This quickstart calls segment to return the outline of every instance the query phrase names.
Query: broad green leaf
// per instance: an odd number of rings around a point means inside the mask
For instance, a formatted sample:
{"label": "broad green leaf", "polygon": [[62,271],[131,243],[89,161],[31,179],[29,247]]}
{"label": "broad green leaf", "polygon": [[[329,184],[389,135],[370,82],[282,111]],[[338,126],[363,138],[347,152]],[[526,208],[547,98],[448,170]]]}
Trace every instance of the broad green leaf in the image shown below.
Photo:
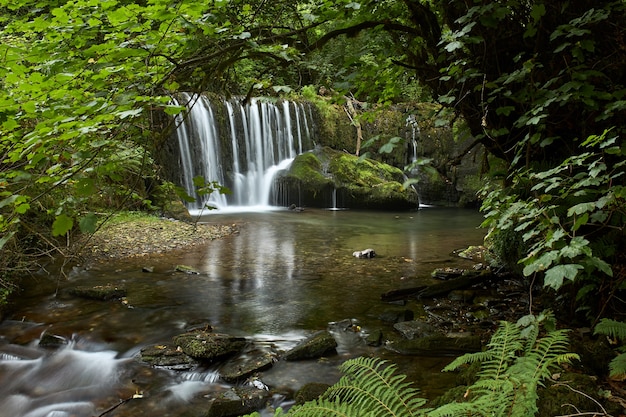
{"label": "broad green leaf", "polygon": [[74,224],[74,220],[70,217],[65,214],[61,214],[55,217],[52,227],[52,232],[53,236],[60,236],[64,235],[71,230]]}
{"label": "broad green leaf", "polygon": [[582,265],[576,264],[566,264],[564,265],[558,265],[553,267],[546,271],[544,281],[544,285],[552,288],[558,290],[563,284],[564,279],[575,280],[579,270],[583,269]]}
{"label": "broad green leaf", "polygon": [[91,233],[90,234],[95,232],[97,228],[97,216],[93,213],[89,213],[81,218],[79,222],[79,227],[82,233],[87,233]]}

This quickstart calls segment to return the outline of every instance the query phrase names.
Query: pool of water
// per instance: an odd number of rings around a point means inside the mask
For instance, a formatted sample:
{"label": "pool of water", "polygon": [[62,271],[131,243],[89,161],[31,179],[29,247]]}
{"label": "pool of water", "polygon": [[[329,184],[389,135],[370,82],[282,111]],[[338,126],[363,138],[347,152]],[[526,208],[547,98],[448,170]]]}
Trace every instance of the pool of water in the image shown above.
{"label": "pool of water", "polygon": [[[0,324],[0,415],[38,417],[95,416],[134,394],[139,397],[107,412],[108,416],[131,416],[139,412],[173,416],[229,387],[210,368],[184,372],[150,368],[136,359],[142,347],[167,341],[193,323],[209,323],[219,332],[242,336],[276,350],[284,351],[315,331],[327,328],[330,322],[354,318],[365,331],[382,326],[378,314],[385,306],[379,295],[393,289],[418,286],[431,282],[430,271],[439,266],[472,265],[451,255],[452,250],[481,243],[485,232],[477,227],[483,218],[473,210],[427,208],[412,212],[376,212],[312,210],[301,212],[280,211],[208,215],[203,222],[237,224],[239,233],[188,250],[147,257],[113,261],[73,269],[66,277],[43,272],[27,282],[26,289],[8,320]],[[339,354],[324,361],[280,362],[260,376],[267,385],[295,390],[308,381],[333,383],[338,378],[337,365],[347,358],[363,354],[373,354],[393,360],[429,395],[437,394],[449,379],[434,377],[449,358],[396,357],[383,349],[340,340]],[[124,301],[100,302],[71,297],[66,290],[76,285],[123,284],[128,294]],[[61,350],[46,350],[36,346],[43,332],[64,337],[70,343]],[[356,259],[353,251],[372,248],[378,255],[372,259]],[[177,265],[187,265],[199,273],[190,275],[176,270]],[[148,266],[153,272],[141,271]]]}

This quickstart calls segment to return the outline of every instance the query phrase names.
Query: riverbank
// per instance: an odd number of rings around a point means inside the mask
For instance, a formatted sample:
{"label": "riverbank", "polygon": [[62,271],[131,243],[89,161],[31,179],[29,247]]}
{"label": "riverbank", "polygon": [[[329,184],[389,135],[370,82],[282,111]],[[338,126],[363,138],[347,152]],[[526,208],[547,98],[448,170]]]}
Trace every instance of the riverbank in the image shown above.
{"label": "riverbank", "polygon": [[140,257],[193,247],[205,244],[210,241],[234,234],[238,232],[237,224],[219,224],[193,223],[138,213],[124,213],[113,217],[91,236],[86,236],[77,242],[77,252],[84,262],[101,262],[113,259]]}

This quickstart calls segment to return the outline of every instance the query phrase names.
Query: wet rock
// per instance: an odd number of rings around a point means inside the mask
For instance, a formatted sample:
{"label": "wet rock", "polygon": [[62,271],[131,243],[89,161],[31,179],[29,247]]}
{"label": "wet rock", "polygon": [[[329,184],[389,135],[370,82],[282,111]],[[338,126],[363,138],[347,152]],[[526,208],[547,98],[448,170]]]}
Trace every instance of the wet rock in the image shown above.
{"label": "wet rock", "polygon": [[193,331],[179,335],[174,338],[174,344],[179,347],[186,354],[195,359],[212,360],[241,352],[248,342],[245,338],[231,336],[225,334],[211,333],[203,331]]}
{"label": "wet rock", "polygon": [[176,370],[189,370],[198,364],[194,359],[184,353],[182,350],[175,347],[164,345],[155,345],[153,346],[145,347],[140,352],[140,359],[145,362],[153,366],[166,368]]}
{"label": "wet rock", "polygon": [[413,320],[414,318],[414,311],[407,309],[387,309],[379,314],[378,317],[381,321],[389,323],[396,323]]}
{"label": "wet rock", "polygon": [[487,248],[484,246],[478,245],[480,246],[470,246],[467,248],[459,251],[455,251],[456,255],[462,258],[470,260],[477,262],[484,262],[485,258],[485,253],[487,252]]}
{"label": "wet rock", "polygon": [[246,353],[235,358],[230,359],[219,371],[220,377],[227,382],[235,382],[246,378],[257,372],[265,370],[269,368],[273,365],[275,359],[271,354],[267,352],[254,351]]}
{"label": "wet rock", "polygon": [[437,334],[437,329],[433,326],[428,323],[422,321],[416,320],[411,321],[406,321],[394,324],[394,328],[403,335],[403,337],[410,340],[415,338],[419,338],[431,336]]}
{"label": "wet rock", "polygon": [[187,274],[191,274],[196,275],[201,273],[192,267],[187,265],[176,265],[175,270],[178,272],[182,272]]}
{"label": "wet rock", "polygon": [[154,271],[154,267],[152,266],[146,266],[142,267],[142,272],[148,273],[152,273]]}
{"label": "wet rock", "polygon": [[39,343],[39,347],[50,348],[57,348],[62,347],[67,345],[68,343],[67,339],[61,336],[52,334],[44,333],[41,337]]}
{"label": "wet rock", "polygon": [[457,278],[463,275],[466,269],[447,267],[442,268],[436,268],[431,274],[432,277],[437,279],[446,280]]}
{"label": "wet rock", "polygon": [[304,385],[297,391],[294,397],[295,403],[300,406],[306,402],[316,400],[331,386],[328,384],[311,382]]}
{"label": "wet rock", "polygon": [[444,335],[435,335],[418,338],[392,341],[388,342],[385,347],[394,352],[405,355],[440,356],[456,355],[469,352],[476,352],[481,350],[482,344],[480,337],[468,334],[466,337],[448,337]]}
{"label": "wet rock", "polygon": [[353,256],[357,258],[366,259],[373,258],[377,255],[376,254],[374,250],[370,248],[359,251],[357,251],[353,252]]}
{"label": "wet rock", "polygon": [[120,299],[127,295],[127,290],[123,287],[111,284],[95,286],[79,286],[71,288],[68,291],[70,295],[82,298],[105,301]]}
{"label": "wet rock", "polygon": [[374,329],[368,333],[365,340],[366,340],[366,344],[369,346],[377,347],[381,345],[383,336],[382,330],[378,329]]}
{"label": "wet rock", "polygon": [[251,387],[245,387],[232,388],[211,401],[210,406],[205,415],[207,417],[225,417],[246,415],[263,408],[271,395],[268,391]]}
{"label": "wet rock", "polygon": [[336,353],[337,342],[329,331],[320,331],[301,342],[293,348],[286,352],[284,356],[285,360],[297,360],[318,358],[328,354],[332,354]]}

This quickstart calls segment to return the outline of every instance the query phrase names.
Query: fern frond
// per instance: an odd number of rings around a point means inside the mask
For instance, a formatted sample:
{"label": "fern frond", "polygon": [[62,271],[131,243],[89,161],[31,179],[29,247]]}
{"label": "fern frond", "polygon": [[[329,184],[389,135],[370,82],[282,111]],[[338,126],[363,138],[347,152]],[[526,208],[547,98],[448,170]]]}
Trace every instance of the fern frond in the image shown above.
{"label": "fern frond", "polygon": [[[300,406],[292,407],[289,411],[287,415],[291,417],[354,417],[359,415],[350,402],[331,401],[322,399],[318,399],[318,400],[307,402]],[[369,414],[362,414],[365,416],[369,416]]]}
{"label": "fern frond", "polygon": [[594,334],[600,334],[609,336],[624,341],[626,340],[626,323],[610,319],[603,318],[597,325],[594,330]]}
{"label": "fern frond", "polygon": [[622,377],[626,376],[626,353],[622,353],[613,359],[609,364],[610,376],[613,377]]}
{"label": "fern frond", "polygon": [[322,399],[330,401],[349,401],[358,415],[379,416],[414,416],[425,410],[419,410],[427,401],[418,397],[418,390],[411,387],[410,383],[404,382],[407,376],[395,374],[396,366],[375,358],[367,358],[361,357],[346,361],[340,368],[344,375],[340,380],[323,394]]}

